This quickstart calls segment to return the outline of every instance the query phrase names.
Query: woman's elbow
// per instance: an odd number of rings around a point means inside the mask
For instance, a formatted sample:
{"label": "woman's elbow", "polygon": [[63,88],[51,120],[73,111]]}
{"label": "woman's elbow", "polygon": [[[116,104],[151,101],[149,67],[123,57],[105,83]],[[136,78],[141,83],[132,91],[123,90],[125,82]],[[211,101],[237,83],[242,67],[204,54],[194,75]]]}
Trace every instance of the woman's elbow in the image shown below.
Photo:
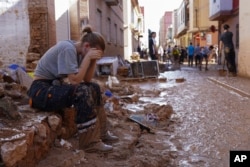
{"label": "woman's elbow", "polygon": [[81,83],[82,81],[83,80],[77,77],[68,77],[70,84],[76,85],[77,84]]}

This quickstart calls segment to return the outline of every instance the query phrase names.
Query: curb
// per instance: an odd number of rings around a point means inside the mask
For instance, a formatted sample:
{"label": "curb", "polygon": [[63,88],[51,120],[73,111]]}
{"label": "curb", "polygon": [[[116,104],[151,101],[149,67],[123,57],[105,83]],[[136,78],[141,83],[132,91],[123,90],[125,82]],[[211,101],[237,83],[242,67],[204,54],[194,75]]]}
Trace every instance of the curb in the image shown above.
{"label": "curb", "polygon": [[247,93],[242,90],[239,89],[231,86],[227,84],[217,80],[210,77],[208,77],[208,80],[213,82],[214,83],[224,87],[225,88],[226,88],[233,91],[242,96],[250,98],[250,94]]}

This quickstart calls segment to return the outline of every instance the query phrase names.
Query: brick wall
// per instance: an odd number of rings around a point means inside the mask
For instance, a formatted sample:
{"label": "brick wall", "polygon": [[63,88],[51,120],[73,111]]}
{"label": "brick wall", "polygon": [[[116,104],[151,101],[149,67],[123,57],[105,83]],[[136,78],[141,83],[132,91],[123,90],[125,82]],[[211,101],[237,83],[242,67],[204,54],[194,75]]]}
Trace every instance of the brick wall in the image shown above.
{"label": "brick wall", "polygon": [[[54,45],[56,41],[55,26],[55,18],[54,5],[54,1],[52,0],[51,1],[47,0],[48,1],[42,0],[28,0],[28,9],[30,25],[30,45],[28,51],[29,53],[33,53],[40,54],[40,58],[52,45]],[[31,59],[33,61],[31,62],[29,58],[26,64],[28,70],[33,70],[35,66],[35,65],[31,64],[37,60]]]}
{"label": "brick wall", "polygon": [[79,0],[72,0],[72,2],[71,2],[69,11],[70,13],[70,36],[72,40],[79,40],[80,38],[80,23],[79,4]]}
{"label": "brick wall", "polygon": [[49,47],[50,47],[54,45],[55,45],[56,41],[56,28],[55,13],[55,4],[54,0],[47,0],[48,16],[48,39],[49,45],[48,43]]}

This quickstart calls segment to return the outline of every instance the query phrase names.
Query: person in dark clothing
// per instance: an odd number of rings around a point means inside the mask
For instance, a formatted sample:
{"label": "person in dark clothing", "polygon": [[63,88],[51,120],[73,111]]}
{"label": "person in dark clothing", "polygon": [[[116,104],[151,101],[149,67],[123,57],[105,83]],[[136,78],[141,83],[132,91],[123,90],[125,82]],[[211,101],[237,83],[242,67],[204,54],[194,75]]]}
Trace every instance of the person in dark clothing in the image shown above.
{"label": "person in dark clothing", "polygon": [[200,44],[197,44],[196,48],[195,46],[195,52],[194,50],[195,54],[195,66],[198,67],[198,64],[200,68],[201,58],[201,49]]}
{"label": "person in dark clothing", "polygon": [[139,53],[141,60],[143,57],[143,53],[141,49],[140,45],[138,45],[137,50],[137,52]]}
{"label": "person in dark clothing", "polygon": [[224,52],[225,58],[228,70],[230,74],[231,75],[236,76],[237,72],[236,71],[235,54],[234,46],[233,41],[233,33],[229,31],[230,26],[226,24],[222,27],[224,28],[224,32],[222,34],[220,38],[220,46],[219,50],[220,52],[223,48]]}
{"label": "person in dark clothing", "polygon": [[184,62],[185,57],[186,59],[187,53],[187,52],[185,48],[183,47],[181,47],[181,55],[179,61],[180,64],[183,64]]}
{"label": "person in dark clothing", "polygon": [[149,40],[149,53],[152,60],[157,60],[157,59],[156,52],[157,54],[156,43],[155,39],[156,35],[156,32],[152,32],[151,35],[151,36]]}
{"label": "person in dark clothing", "polygon": [[195,48],[194,47],[192,44],[191,42],[187,49],[188,53],[188,66],[193,66],[193,60]]}

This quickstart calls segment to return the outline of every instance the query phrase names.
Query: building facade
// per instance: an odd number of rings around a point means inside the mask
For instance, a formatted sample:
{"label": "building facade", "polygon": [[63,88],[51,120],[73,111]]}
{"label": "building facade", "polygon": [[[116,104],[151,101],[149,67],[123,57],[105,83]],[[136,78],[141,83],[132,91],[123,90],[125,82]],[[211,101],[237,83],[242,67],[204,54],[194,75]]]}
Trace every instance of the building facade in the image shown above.
{"label": "building facade", "polygon": [[218,30],[218,22],[209,20],[209,0],[183,0],[178,9],[174,10],[173,18],[174,18],[173,30],[175,39],[175,44],[186,47],[191,42],[195,45],[200,44],[201,46],[214,45],[218,45],[218,31],[215,31],[211,30],[211,27],[215,27],[216,30]]}
{"label": "building facade", "polygon": [[130,60],[130,55],[131,57],[132,53],[137,51],[138,46],[142,47],[141,38],[142,40],[145,31],[144,22],[144,8],[140,7],[139,4],[138,0],[124,0],[124,16],[123,14],[124,22],[124,58],[128,60]]}
{"label": "building facade", "polygon": [[163,47],[165,48],[168,44],[170,41],[168,40],[171,40],[171,35],[170,37],[171,32],[172,18],[172,11],[166,11],[162,17],[160,22],[159,39],[159,44]]}
{"label": "building facade", "polygon": [[101,33],[104,37],[106,41],[106,49],[104,55],[107,56],[115,56],[119,55],[124,56],[124,44],[123,40],[124,38],[123,5],[123,0],[71,0],[69,11],[70,15],[69,20],[70,18],[70,36],[72,40],[80,40],[82,30],[85,26],[90,25],[96,31]]}
{"label": "building facade", "polygon": [[177,10],[177,32],[176,36],[175,36],[177,40],[177,44],[181,46],[188,46],[188,40],[189,42],[187,31],[189,27],[189,11],[188,9],[189,1],[182,1],[181,5],[180,6]]}
{"label": "building facade", "polygon": [[178,13],[176,8],[174,11],[173,9],[172,18],[172,34],[171,35],[174,40],[174,43],[177,43],[176,38],[178,30]]}

